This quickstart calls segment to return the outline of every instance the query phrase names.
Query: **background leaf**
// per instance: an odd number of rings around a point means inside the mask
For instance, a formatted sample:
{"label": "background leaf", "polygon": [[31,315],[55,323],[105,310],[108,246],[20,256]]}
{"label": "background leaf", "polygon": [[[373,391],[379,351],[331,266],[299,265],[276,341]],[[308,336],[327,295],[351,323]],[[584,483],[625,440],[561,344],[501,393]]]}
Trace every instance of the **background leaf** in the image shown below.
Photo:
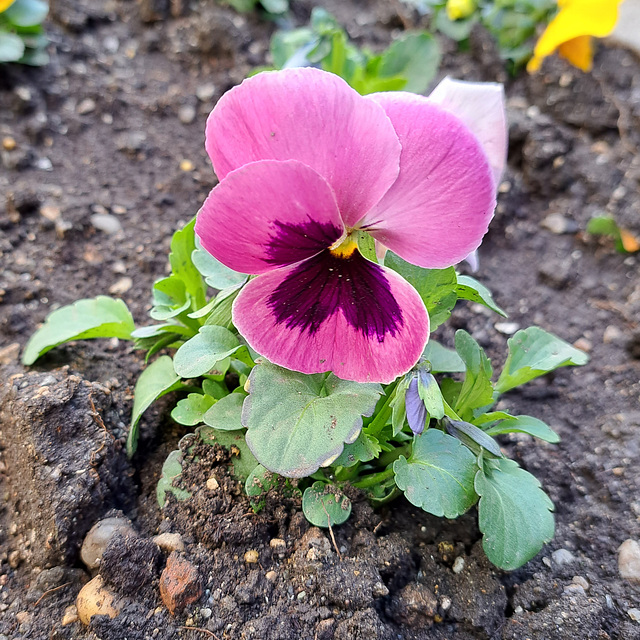
{"label": "background leaf", "polygon": [[546,423],[534,417],[525,415],[521,415],[516,417],[510,417],[485,430],[486,433],[492,436],[514,432],[525,433],[553,444],[560,442],[560,438],[557,433],[550,428]]}
{"label": "background leaf", "polygon": [[423,351],[422,357],[430,362],[432,373],[441,373],[464,372],[466,368],[464,362],[457,352],[451,349],[445,347],[431,338]]}
{"label": "background leaf", "polygon": [[477,498],[474,488],[474,479],[478,469],[474,454],[457,440],[437,429],[429,429],[414,438],[413,450],[409,462],[402,455],[393,465],[396,483],[410,502],[428,512],[440,517],[455,518],[465,512],[476,502]]}
{"label": "background leaf", "polygon": [[124,301],[104,296],[99,296],[92,299],[84,299],[56,310],[47,316],[44,325],[29,339],[22,356],[22,362],[26,365],[31,365],[42,355],[56,346],[72,340],[99,338],[110,338],[131,339],[131,335],[135,328],[134,321]]}
{"label": "background leaf", "polygon": [[173,486],[173,480],[182,473],[182,451],[179,449],[171,452],[165,461],[162,468],[161,477],[156,487],[156,495],[159,506],[162,508],[166,505],[166,496],[167,492],[172,493],[178,501],[184,501],[191,497],[191,492]]}
{"label": "background leaf", "polygon": [[371,416],[382,391],[378,384],[363,384],[342,380],[331,374],[307,375],[287,370],[269,363],[260,363],[255,366],[249,378],[249,397],[245,400],[242,421],[248,429],[247,442],[260,463],[272,471],[288,477],[302,477],[312,474],[322,465],[338,456],[342,451],[345,442],[353,441],[362,428],[362,416]]}
{"label": "background leaf", "polygon": [[553,538],[554,532],[553,504],[547,495],[542,491],[540,483],[534,476],[520,468],[514,461],[503,458],[491,461],[485,470],[478,470],[475,481],[475,488],[480,497],[478,508],[480,529],[483,534],[483,548],[490,561],[501,569],[510,570],[518,568],[535,556],[545,544]]}
{"label": "background leaf", "polygon": [[216,363],[228,357],[237,351],[241,346],[237,337],[230,331],[223,327],[215,325],[206,325],[201,327],[198,334],[183,344],[176,353],[174,359],[175,372],[182,378],[193,378],[198,377],[210,371]]}
{"label": "background leaf", "polygon": [[244,428],[241,422],[242,409],[246,394],[238,392],[234,392],[220,399],[204,414],[203,421],[208,425],[217,429],[230,431]]}
{"label": "background leaf", "polygon": [[19,27],[30,27],[39,25],[43,22],[47,15],[49,10],[48,4],[42,0],[16,0],[3,14],[3,18],[7,19],[12,24]]}
{"label": "background leaf", "polygon": [[464,362],[466,367],[465,379],[455,404],[455,410],[462,418],[470,420],[473,416],[473,409],[485,407],[493,402],[493,387],[491,380],[493,371],[489,360],[483,350],[470,334],[463,330],[458,330],[455,335],[456,350]]}
{"label": "background leaf", "polygon": [[198,393],[190,393],[187,398],[181,399],[171,413],[171,417],[180,424],[188,426],[193,426],[203,422],[203,416],[211,406],[215,403],[215,399],[209,396]]}
{"label": "background leaf", "polygon": [[219,261],[201,247],[198,239],[196,237],[196,247],[192,253],[192,261],[195,267],[205,279],[206,283],[214,289],[222,290],[242,284],[247,280],[248,275],[234,271]]}
{"label": "background leaf", "polygon": [[352,507],[351,502],[340,490],[331,485],[318,481],[306,489],[303,495],[302,502],[302,508],[305,516],[313,526],[326,528],[344,523],[350,516]]}
{"label": "background leaf", "polygon": [[170,356],[165,355],[158,358],[142,372],[137,381],[134,391],[134,402],[132,412],[131,423],[126,446],[128,456],[132,456],[137,448],[138,434],[138,423],[141,416],[154,401],[166,394],[183,386],[179,378],[174,371],[173,362]]}
{"label": "background leaf", "polygon": [[489,289],[473,278],[465,275],[458,275],[457,280],[456,292],[459,299],[463,299],[481,304],[506,318],[507,314],[496,304]]}
{"label": "background leaf", "polygon": [[590,357],[585,353],[552,334],[538,327],[530,327],[516,333],[513,337],[508,340],[508,356],[501,374],[495,388],[498,393],[502,393],[563,366],[576,365],[585,365]]}

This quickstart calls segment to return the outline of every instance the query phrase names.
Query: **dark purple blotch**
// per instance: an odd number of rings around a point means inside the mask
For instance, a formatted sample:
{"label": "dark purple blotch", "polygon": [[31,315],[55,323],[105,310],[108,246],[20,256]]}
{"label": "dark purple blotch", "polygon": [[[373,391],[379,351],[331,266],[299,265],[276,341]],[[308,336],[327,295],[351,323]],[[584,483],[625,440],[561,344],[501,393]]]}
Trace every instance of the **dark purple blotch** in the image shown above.
{"label": "dark purple blotch", "polygon": [[268,304],[274,315],[277,323],[285,323],[288,328],[298,328],[311,334],[316,333],[324,322],[335,313],[342,312],[348,324],[368,338],[375,338],[381,343],[387,334],[394,336],[404,325],[403,314],[391,291],[389,282],[381,267],[367,260],[357,250],[349,257],[339,257],[326,250],[299,264],[280,284],[269,297]]}
{"label": "dark purple blotch", "polygon": [[321,223],[314,220],[310,220],[300,224],[291,224],[275,222],[276,232],[269,241],[267,252],[268,256],[267,261],[272,264],[281,265],[289,265],[306,259],[313,255],[326,249],[339,239],[343,230],[331,223]]}

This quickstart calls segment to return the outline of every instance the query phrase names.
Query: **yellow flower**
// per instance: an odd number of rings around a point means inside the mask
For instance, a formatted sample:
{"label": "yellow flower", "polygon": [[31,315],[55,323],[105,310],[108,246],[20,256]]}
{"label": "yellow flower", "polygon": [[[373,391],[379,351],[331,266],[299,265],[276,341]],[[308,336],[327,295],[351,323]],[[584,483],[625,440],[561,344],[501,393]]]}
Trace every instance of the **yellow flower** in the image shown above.
{"label": "yellow flower", "polygon": [[476,4],[475,0],[447,0],[446,7],[446,12],[449,19],[453,21],[469,17],[476,9]]}
{"label": "yellow flower", "polygon": [[0,13],[1,13],[8,9],[15,1],[16,0],[0,0]]}
{"label": "yellow flower", "polygon": [[590,71],[592,67],[593,52],[592,47],[592,36],[603,37],[609,35],[614,29],[618,16],[618,7],[622,0],[558,0],[559,12],[550,23],[538,41],[534,50],[534,54],[526,67],[529,72],[537,71],[540,67],[543,59],[557,51],[560,56],[566,59],[573,65],[584,71]]}

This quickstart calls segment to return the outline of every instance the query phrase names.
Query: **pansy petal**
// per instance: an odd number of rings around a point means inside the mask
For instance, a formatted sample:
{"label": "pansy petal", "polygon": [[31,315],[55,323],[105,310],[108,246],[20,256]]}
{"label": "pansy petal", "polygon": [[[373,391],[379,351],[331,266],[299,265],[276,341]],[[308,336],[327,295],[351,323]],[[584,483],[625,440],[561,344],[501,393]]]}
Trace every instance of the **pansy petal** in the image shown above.
{"label": "pansy petal", "polygon": [[412,264],[427,268],[443,268],[458,263],[479,246],[491,220],[495,206],[495,185],[491,169],[484,151],[476,137],[461,120],[427,98],[403,92],[388,92],[368,96],[381,104],[391,119],[402,144],[401,169],[397,180],[377,205],[357,224],[377,240]]}
{"label": "pansy petal", "polygon": [[226,178],[213,189],[204,203],[197,217],[196,232],[204,248],[226,266],[243,273],[257,274],[304,260],[327,248],[341,237],[344,228],[333,192],[327,182],[311,168],[297,161],[278,161],[268,160],[248,164],[228,174]]}
{"label": "pansy petal", "polygon": [[297,68],[273,72],[264,72],[250,78],[223,95],[209,117],[206,129],[206,147],[218,178],[222,181],[229,172],[249,162],[268,159],[282,160],[293,159],[301,161],[314,169],[328,181],[334,191],[345,223],[351,226],[380,199],[397,177],[399,168],[400,144],[391,122],[379,105],[361,96],[338,76],[311,68]]}
{"label": "pansy petal", "polygon": [[503,85],[499,83],[458,81],[445,77],[438,85],[429,96],[429,100],[437,103],[461,119],[479,140],[489,160],[496,183],[500,180],[505,166],[507,154],[507,139],[508,133],[505,108],[505,101]]}
{"label": "pansy petal", "polygon": [[414,288],[395,273],[369,261],[356,252],[346,259],[326,251],[304,262],[261,275],[247,284],[233,303],[233,322],[252,348],[276,364],[307,374],[332,371],[340,378],[362,382],[377,382],[388,383],[411,368],[420,357],[428,337],[428,317],[423,303]]}

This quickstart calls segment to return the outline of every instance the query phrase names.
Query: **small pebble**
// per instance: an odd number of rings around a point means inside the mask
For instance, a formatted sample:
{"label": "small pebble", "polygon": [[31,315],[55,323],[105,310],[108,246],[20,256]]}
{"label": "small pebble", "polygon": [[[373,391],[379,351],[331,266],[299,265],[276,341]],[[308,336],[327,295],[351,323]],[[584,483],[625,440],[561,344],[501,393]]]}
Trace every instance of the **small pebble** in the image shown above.
{"label": "small pebble", "polygon": [[76,604],[78,616],[80,621],[87,626],[94,615],[107,615],[112,619],[119,615],[120,609],[116,603],[114,595],[105,587],[101,576],[97,575],[80,590],[77,597]]}
{"label": "small pebble", "polygon": [[440,607],[441,607],[443,611],[447,611],[451,606],[452,602],[451,598],[447,596],[443,596],[440,600]]}
{"label": "small pebble", "polygon": [[253,564],[258,563],[259,557],[259,553],[255,550],[248,550],[244,555],[244,560],[246,563]]}
{"label": "small pebble", "polygon": [[122,230],[122,226],[118,218],[110,214],[104,213],[95,213],[90,218],[91,224],[97,229],[111,235],[116,233]]}
{"label": "small pebble", "polygon": [[307,595],[305,591],[302,591],[297,594],[297,599],[298,601],[302,601],[306,599],[306,595]]}
{"label": "small pebble", "polygon": [[552,213],[545,217],[541,223],[541,226],[546,229],[557,235],[568,233],[573,233],[577,231],[578,226],[574,221],[569,219],[558,213]]}
{"label": "small pebble", "polygon": [[164,551],[170,553],[174,551],[183,552],[185,547],[182,537],[179,533],[162,533],[152,538],[153,542]]}
{"label": "small pebble", "polygon": [[112,212],[115,214],[119,215],[123,215],[127,213],[127,209],[125,206],[119,205],[118,206],[117,204],[112,206]]}
{"label": "small pebble", "polygon": [[265,575],[265,578],[271,582],[275,582],[275,581],[277,578],[277,574],[275,571],[271,570],[272,571],[268,571]]}
{"label": "small pebble", "polygon": [[620,576],[624,579],[636,584],[640,584],[640,544],[636,541],[632,539],[628,539],[620,545],[618,552],[618,568]]}
{"label": "small pebble", "polygon": [[571,582],[580,586],[586,591],[588,590],[590,586],[588,581],[582,576],[574,576]]}
{"label": "small pebble", "polygon": [[215,95],[216,89],[215,85],[209,83],[198,86],[196,90],[196,95],[198,99],[203,102],[209,102],[213,97]]}
{"label": "small pebble", "polygon": [[201,609],[200,610],[200,616],[206,619],[210,618],[212,614],[212,609],[208,608],[203,608]]}
{"label": "small pebble", "polygon": [[494,326],[497,331],[505,335],[512,335],[518,331],[520,327],[518,323],[512,322],[497,322]]}
{"label": "small pebble", "polygon": [[285,550],[286,548],[286,541],[280,538],[274,538],[270,540],[269,544],[272,549],[277,550]]}
{"label": "small pebble", "polygon": [[92,112],[96,109],[96,104],[94,100],[90,98],[85,98],[78,104],[77,109],[77,113],[80,115],[84,115],[88,114]]}
{"label": "small pebble", "polygon": [[586,595],[585,590],[582,586],[574,583],[564,586],[563,593],[566,595]]}
{"label": "small pebble", "polygon": [[184,159],[180,162],[180,170],[184,172],[191,172],[195,168],[193,163],[190,160]]}
{"label": "small pebble", "polygon": [[2,139],[2,145],[4,150],[8,151],[12,151],[16,148],[17,144],[14,138],[10,137],[11,136],[7,136]]}
{"label": "small pebble", "polygon": [[60,218],[61,212],[60,208],[55,206],[49,205],[45,205],[40,208],[40,215],[49,221],[54,222]]}
{"label": "small pebble", "polygon": [[184,124],[191,124],[195,119],[196,115],[196,111],[194,107],[190,105],[185,105],[179,108],[178,117],[180,121]]}
{"label": "small pebble", "polygon": [[632,608],[628,610],[627,609],[627,613],[632,620],[636,622],[640,622],[640,609],[636,608]]}
{"label": "small pebble", "polygon": [[561,567],[571,563],[575,562],[576,558],[569,550],[562,548],[557,550],[552,553],[552,558],[555,564]]}
{"label": "small pebble", "polygon": [[130,290],[133,284],[132,278],[126,276],[121,278],[109,288],[109,294],[116,296],[121,296],[125,293]]}
{"label": "small pebble", "polygon": [[70,605],[65,609],[61,624],[63,626],[67,626],[76,622],[79,620],[78,611],[76,605]]}
{"label": "small pebble", "polygon": [[83,542],[80,554],[82,560],[87,567],[91,569],[98,568],[103,554],[112,538],[117,534],[125,536],[133,536],[137,535],[130,522],[127,518],[117,517],[110,517],[97,522],[88,532]]}
{"label": "small pebble", "polygon": [[603,340],[604,344],[609,344],[614,343],[620,340],[624,335],[620,329],[614,325],[609,325],[604,329]]}
{"label": "small pebble", "polygon": [[454,561],[452,568],[452,571],[456,574],[460,574],[463,570],[465,565],[465,561],[463,557],[462,556],[458,556]]}
{"label": "small pebble", "polygon": [[172,552],[168,559],[167,564],[161,575],[160,582],[160,593],[163,602],[172,615],[200,599],[202,592],[202,586],[196,566],[176,552]]}
{"label": "small pebble", "polygon": [[16,614],[16,620],[19,624],[23,624],[29,621],[31,617],[31,614],[27,611],[22,611],[17,613]]}
{"label": "small pebble", "polygon": [[585,338],[581,337],[574,342],[573,346],[587,353],[591,352],[593,346],[592,342]]}
{"label": "small pebble", "polygon": [[219,483],[217,479],[213,476],[206,481],[206,488],[211,491],[216,491],[219,487]]}

